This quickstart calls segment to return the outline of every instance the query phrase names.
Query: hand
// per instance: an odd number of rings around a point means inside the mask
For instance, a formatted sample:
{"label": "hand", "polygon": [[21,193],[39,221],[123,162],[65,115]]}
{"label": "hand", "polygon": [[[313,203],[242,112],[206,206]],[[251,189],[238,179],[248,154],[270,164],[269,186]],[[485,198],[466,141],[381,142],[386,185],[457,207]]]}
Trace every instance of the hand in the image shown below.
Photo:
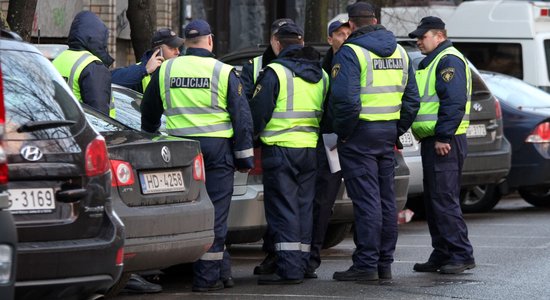
{"label": "hand", "polygon": [[435,151],[437,155],[441,156],[445,156],[450,152],[451,148],[450,144],[436,141],[435,144]]}
{"label": "hand", "polygon": [[250,172],[251,169],[247,168],[248,169],[237,169],[238,172],[242,173],[246,173]]}
{"label": "hand", "polygon": [[151,57],[148,61],[146,65],[146,70],[148,74],[150,74],[154,72],[162,63],[165,60],[164,57],[160,56],[158,56],[160,49],[158,49],[154,51]]}

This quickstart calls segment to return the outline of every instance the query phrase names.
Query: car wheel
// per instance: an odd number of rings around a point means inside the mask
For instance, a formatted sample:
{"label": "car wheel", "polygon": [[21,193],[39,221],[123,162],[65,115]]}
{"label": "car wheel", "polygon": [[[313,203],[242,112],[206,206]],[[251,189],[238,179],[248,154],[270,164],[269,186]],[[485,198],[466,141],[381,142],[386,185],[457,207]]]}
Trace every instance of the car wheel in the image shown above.
{"label": "car wheel", "polygon": [[535,189],[518,189],[520,196],[527,202],[536,207],[550,207],[550,188],[546,187]]}
{"label": "car wheel", "polygon": [[117,296],[120,292],[126,285],[129,279],[130,279],[131,273],[127,272],[123,273],[122,273],[118,281],[111,287],[109,289],[105,294],[104,297],[107,298],[111,298]]}
{"label": "car wheel", "polygon": [[463,189],[460,194],[460,203],[463,213],[472,213],[487,212],[491,210],[498,202],[501,198],[501,194],[499,193],[497,188],[495,184],[489,184],[485,185],[478,185],[468,189]]}
{"label": "car wheel", "polygon": [[337,224],[329,224],[326,232],[325,237],[323,244],[322,249],[327,249],[333,247],[337,245],[344,240],[349,233],[352,227],[353,223],[339,223]]}

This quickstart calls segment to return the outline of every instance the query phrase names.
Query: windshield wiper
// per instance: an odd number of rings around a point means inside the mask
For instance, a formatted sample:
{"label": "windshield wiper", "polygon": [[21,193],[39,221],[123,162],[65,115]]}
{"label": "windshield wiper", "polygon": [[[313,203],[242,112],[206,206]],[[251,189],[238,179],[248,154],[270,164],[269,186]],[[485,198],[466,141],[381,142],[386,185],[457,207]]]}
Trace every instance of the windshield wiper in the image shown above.
{"label": "windshield wiper", "polygon": [[73,125],[76,124],[76,121],[66,120],[49,120],[47,121],[31,121],[24,124],[17,129],[17,132],[21,133],[22,132],[29,132],[46,129]]}

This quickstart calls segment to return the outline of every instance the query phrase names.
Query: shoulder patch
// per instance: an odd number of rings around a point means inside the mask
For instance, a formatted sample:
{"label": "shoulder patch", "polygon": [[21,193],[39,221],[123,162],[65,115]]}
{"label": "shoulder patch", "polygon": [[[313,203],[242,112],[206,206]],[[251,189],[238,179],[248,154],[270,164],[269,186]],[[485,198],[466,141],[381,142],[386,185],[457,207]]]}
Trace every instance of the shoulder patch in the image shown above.
{"label": "shoulder patch", "polygon": [[339,64],[335,64],[332,69],[331,73],[331,77],[334,78],[338,75],[341,65],[338,63]]}
{"label": "shoulder patch", "polygon": [[239,82],[237,91],[239,96],[242,96],[243,87],[241,83],[240,84]]}
{"label": "shoulder patch", "polygon": [[253,98],[254,97],[258,94],[256,93],[259,93],[262,87],[261,84],[257,84],[255,90],[253,94]]}
{"label": "shoulder patch", "polygon": [[445,82],[450,82],[454,77],[455,72],[455,68],[451,67],[443,69],[440,73],[441,77]]}

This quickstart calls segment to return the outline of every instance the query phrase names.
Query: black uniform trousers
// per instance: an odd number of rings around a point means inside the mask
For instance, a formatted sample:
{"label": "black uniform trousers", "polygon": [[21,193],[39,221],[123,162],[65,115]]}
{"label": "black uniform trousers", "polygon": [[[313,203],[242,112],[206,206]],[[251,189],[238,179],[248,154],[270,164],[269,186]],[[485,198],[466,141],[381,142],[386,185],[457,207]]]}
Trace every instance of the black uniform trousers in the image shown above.
{"label": "black uniform trousers", "polygon": [[330,218],[333,212],[333,207],[342,182],[342,171],[331,173],[327,156],[323,140],[321,134],[317,147],[317,173],[315,187],[315,196],[313,206],[313,230],[310,255],[309,268],[315,269],[320,266],[321,262],[320,252],[324,242]]}
{"label": "black uniform trousers", "polygon": [[460,193],[460,183],[463,164],[467,154],[467,140],[465,134],[453,136],[450,142],[451,150],[446,156],[440,156],[435,153],[435,137],[424,138],[421,142],[421,151],[423,171],[424,199],[427,220],[434,250],[430,256],[429,261],[439,264],[456,263],[465,263],[474,262],[473,249],[468,238],[468,230],[461,211],[459,199]]}
{"label": "black uniform trousers", "polygon": [[267,222],[271,232],[277,256],[277,274],[283,278],[290,279],[302,279],[309,260],[312,224],[312,208],[315,189],[316,157],[315,148],[292,148],[262,145],[262,159],[264,194],[264,203]]}
{"label": "black uniform trousers", "polygon": [[397,136],[397,121],[386,121],[374,122],[360,121],[354,130],[344,143],[339,139],[338,149],[344,180],[347,192],[353,203],[355,223],[354,240],[356,247],[352,257],[354,269],[376,273],[377,268],[388,268],[393,261],[393,256],[397,239],[397,216],[394,187],[395,164],[394,149]]}
{"label": "black uniform trousers", "polygon": [[206,189],[211,200],[214,206],[215,213],[214,226],[214,241],[208,252],[193,264],[194,275],[193,280],[193,286],[200,287],[206,287],[214,285],[217,281],[227,279],[231,274],[229,253],[225,250],[225,240],[227,233],[227,221],[231,199],[233,193],[234,173],[235,169],[231,144],[231,139],[223,138],[211,138],[203,137],[197,138],[189,137],[192,139],[200,141],[205,167]]}

